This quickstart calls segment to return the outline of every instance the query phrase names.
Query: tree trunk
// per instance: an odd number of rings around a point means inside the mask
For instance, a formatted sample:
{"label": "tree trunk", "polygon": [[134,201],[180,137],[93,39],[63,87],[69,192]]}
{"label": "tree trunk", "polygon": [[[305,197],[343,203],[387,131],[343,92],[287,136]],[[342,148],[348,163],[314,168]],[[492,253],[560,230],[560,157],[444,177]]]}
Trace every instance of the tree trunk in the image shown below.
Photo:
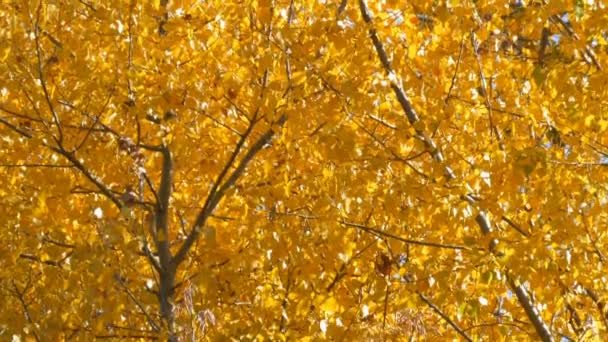
{"label": "tree trunk", "polygon": [[175,336],[174,318],[174,311],[173,300],[175,280],[175,268],[171,266],[167,269],[163,269],[160,274],[160,285],[158,297],[159,297],[161,319],[164,321],[167,330],[169,334],[168,342],[174,342],[178,341],[176,334]]}

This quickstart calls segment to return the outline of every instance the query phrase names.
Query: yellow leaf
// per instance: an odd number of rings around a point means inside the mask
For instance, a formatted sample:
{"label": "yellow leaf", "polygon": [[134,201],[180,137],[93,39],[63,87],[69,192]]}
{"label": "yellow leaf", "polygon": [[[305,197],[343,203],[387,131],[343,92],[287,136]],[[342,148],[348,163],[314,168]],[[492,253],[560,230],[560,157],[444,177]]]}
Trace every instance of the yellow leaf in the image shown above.
{"label": "yellow leaf", "polygon": [[336,299],[332,296],[326,299],[320,307],[322,311],[330,314],[333,313],[339,312],[340,308],[340,306],[336,300]]}
{"label": "yellow leaf", "polygon": [[593,122],[595,118],[593,115],[589,115],[585,118],[584,125],[585,123],[585,127],[590,127]]}

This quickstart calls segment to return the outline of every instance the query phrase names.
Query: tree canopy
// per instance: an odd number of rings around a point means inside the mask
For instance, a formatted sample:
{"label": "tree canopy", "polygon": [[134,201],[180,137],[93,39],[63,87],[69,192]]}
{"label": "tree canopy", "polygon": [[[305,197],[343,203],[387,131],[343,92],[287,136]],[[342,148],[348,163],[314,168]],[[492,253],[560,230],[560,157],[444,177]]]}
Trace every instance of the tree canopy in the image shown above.
{"label": "tree canopy", "polygon": [[132,340],[320,340],[440,340],[605,340],[608,336],[606,260],[608,245],[608,84],[608,11],[603,1],[465,1],[325,0],[179,1],[11,0],[0,3],[0,336],[2,340],[24,341],[113,339]]}

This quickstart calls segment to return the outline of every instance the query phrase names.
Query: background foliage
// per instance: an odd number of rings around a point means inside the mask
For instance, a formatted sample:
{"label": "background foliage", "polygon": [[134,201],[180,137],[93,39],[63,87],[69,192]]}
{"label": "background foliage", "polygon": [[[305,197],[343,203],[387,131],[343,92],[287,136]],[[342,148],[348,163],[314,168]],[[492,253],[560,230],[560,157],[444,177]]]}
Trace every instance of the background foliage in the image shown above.
{"label": "background foliage", "polygon": [[257,1],[67,1],[3,1],[0,7],[0,297],[0,334],[3,340],[179,339],[359,339],[604,340],[608,334],[606,259],[608,122],[606,82],[608,10],[602,1],[481,1],[450,2],[261,0]]}

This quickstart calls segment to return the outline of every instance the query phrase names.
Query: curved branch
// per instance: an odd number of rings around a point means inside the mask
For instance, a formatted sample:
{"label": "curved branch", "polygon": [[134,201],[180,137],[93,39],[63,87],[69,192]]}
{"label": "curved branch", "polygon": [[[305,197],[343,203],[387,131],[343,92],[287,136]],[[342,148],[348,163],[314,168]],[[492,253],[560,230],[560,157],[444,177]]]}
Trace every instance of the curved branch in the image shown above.
{"label": "curved branch", "polygon": [[345,221],[340,221],[340,223],[346,226],[355,228],[377,236],[387,237],[393,239],[409,244],[416,245],[439,248],[447,249],[462,250],[471,250],[471,248],[463,245],[453,244],[444,244],[432,242],[409,239],[405,238],[386,232],[379,230],[375,228],[366,226],[361,224],[353,223]]}

